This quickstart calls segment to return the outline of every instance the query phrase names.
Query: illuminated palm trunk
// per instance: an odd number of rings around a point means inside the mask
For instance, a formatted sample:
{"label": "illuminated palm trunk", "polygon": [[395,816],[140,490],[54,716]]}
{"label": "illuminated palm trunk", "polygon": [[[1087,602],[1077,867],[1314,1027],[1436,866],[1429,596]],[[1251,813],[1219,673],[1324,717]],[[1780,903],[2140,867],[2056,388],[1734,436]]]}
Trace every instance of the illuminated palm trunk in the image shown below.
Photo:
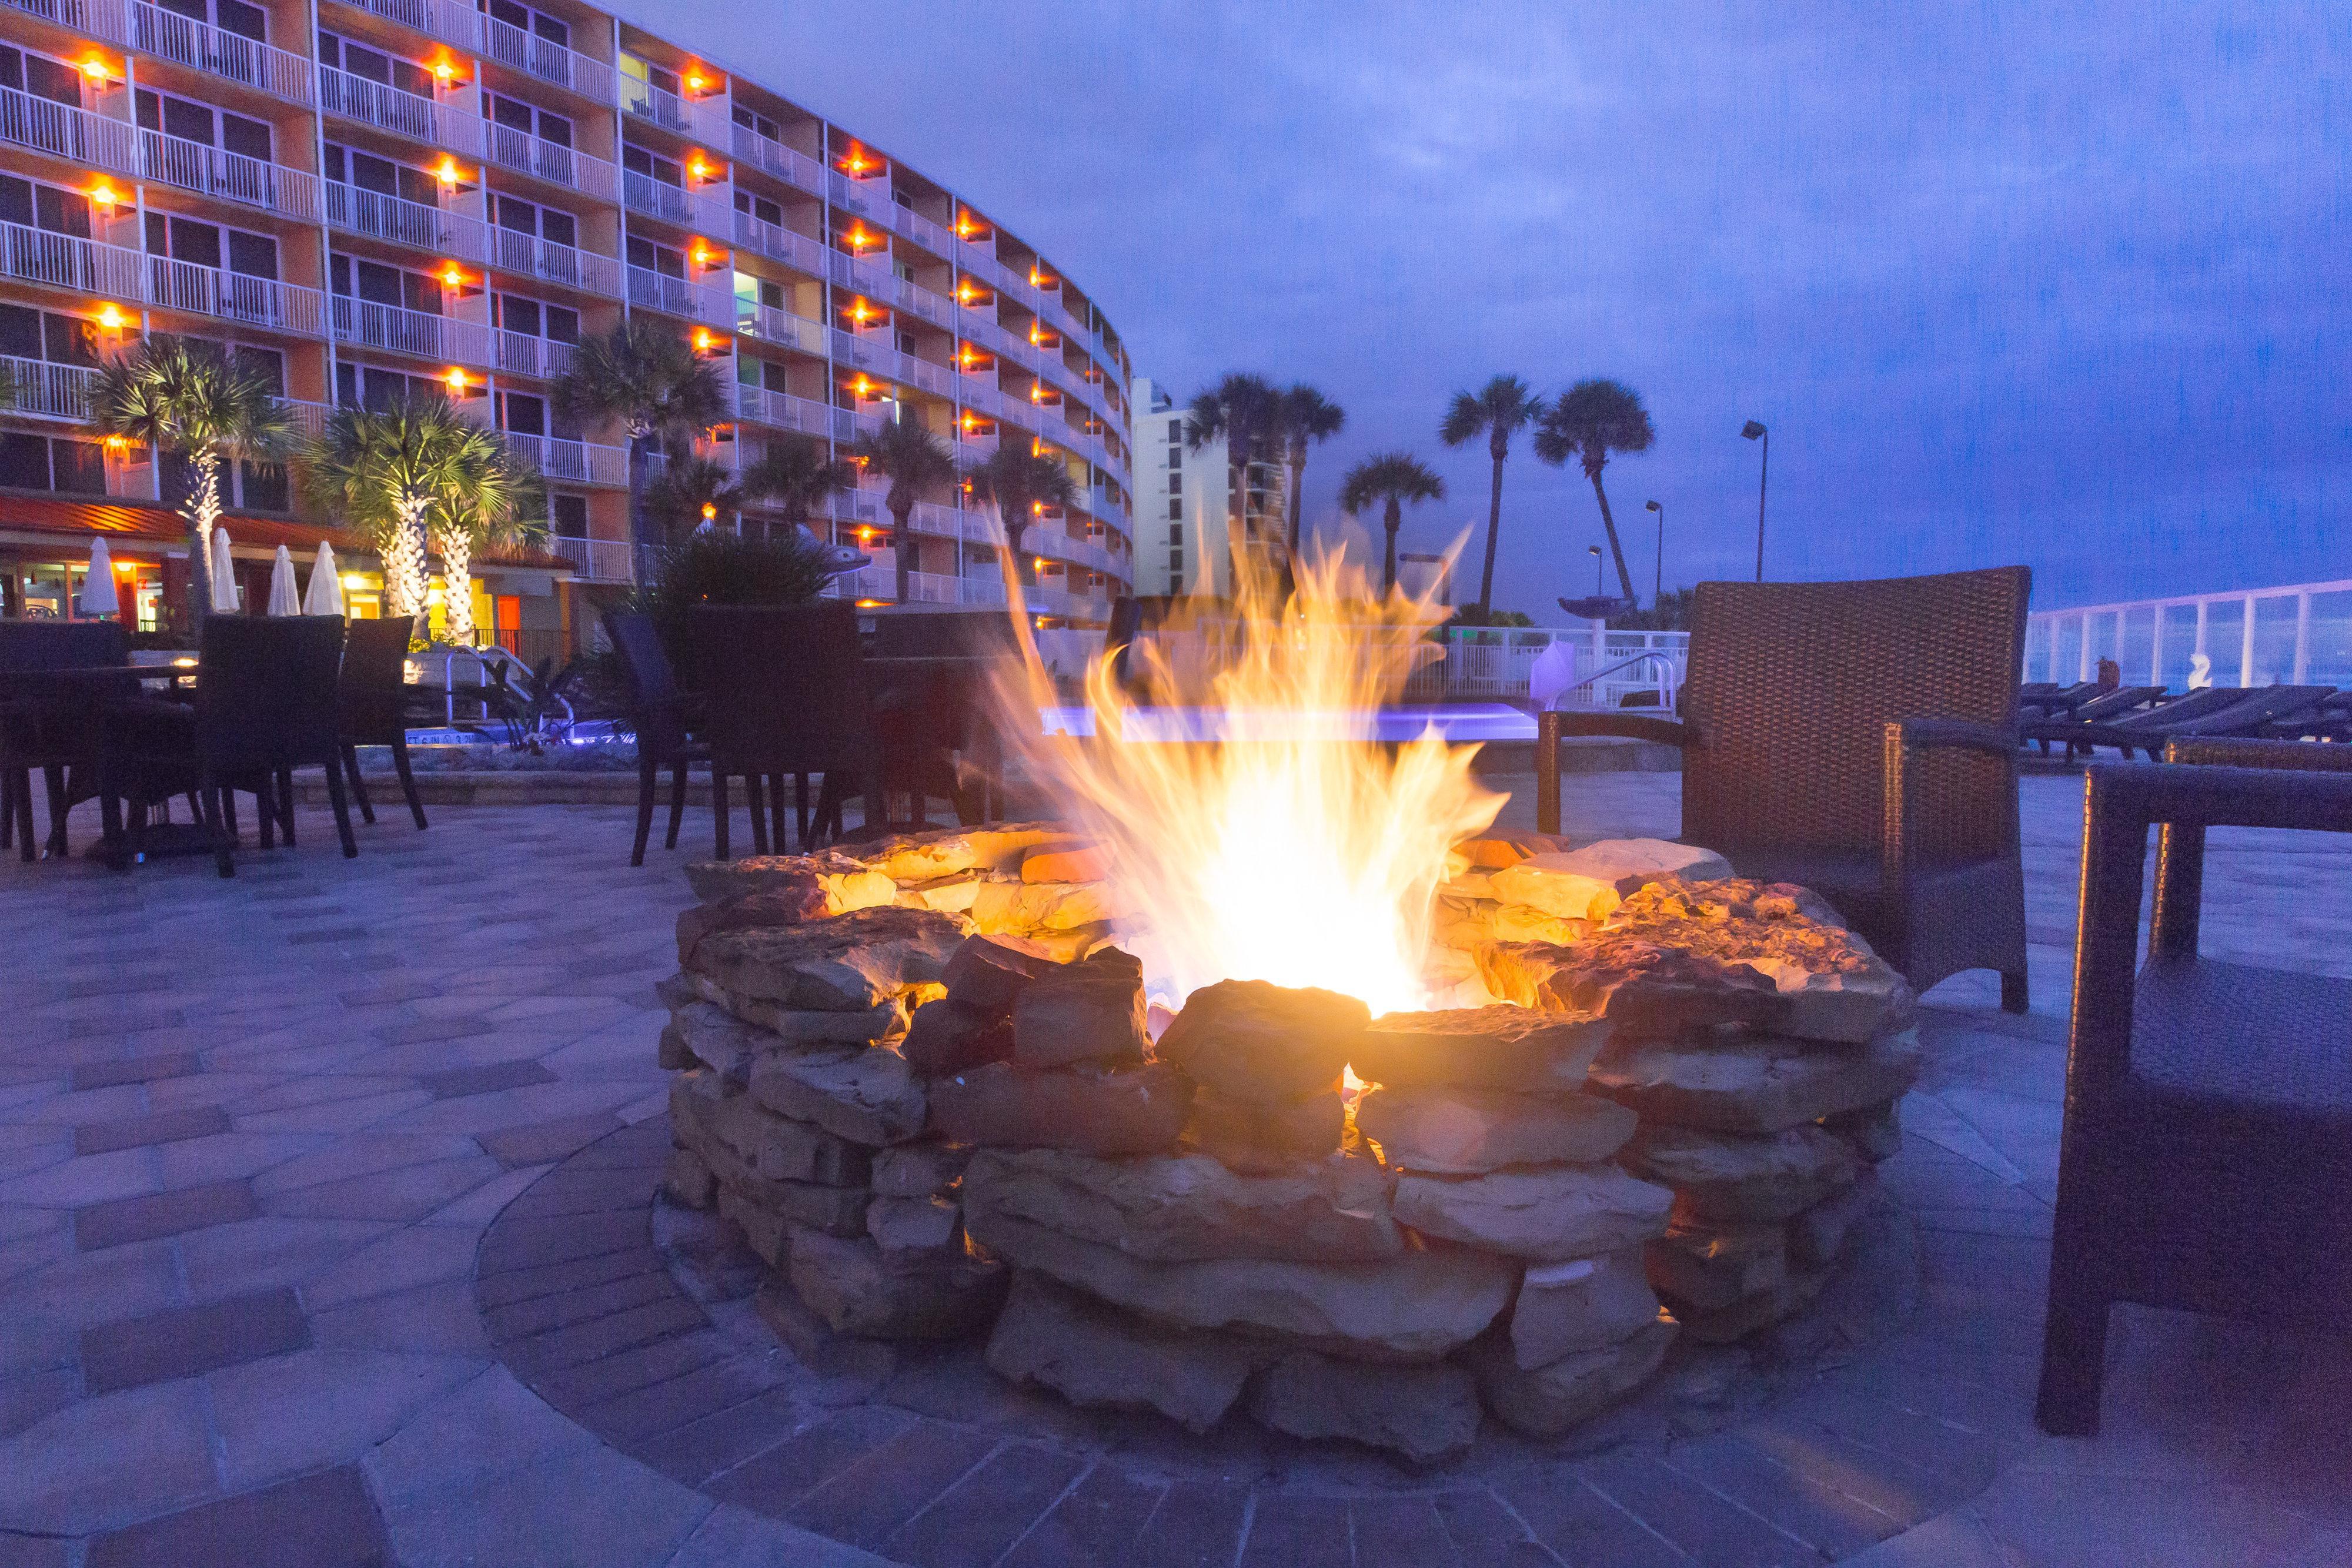
{"label": "illuminated palm trunk", "polygon": [[195,480],[181,508],[188,527],[190,545],[189,610],[191,627],[199,633],[211,607],[211,538],[222,511],[219,489],[219,468],[217,455],[207,446],[189,453]]}
{"label": "illuminated palm trunk", "polygon": [[415,618],[424,613],[426,607],[426,555],[425,515],[430,501],[423,496],[406,496],[395,502],[395,521],[382,552],[388,616]]}
{"label": "illuminated palm trunk", "polygon": [[441,537],[445,601],[445,642],[461,647],[473,647],[477,640],[472,601],[473,581],[470,571],[472,541],[460,531],[453,531]]}

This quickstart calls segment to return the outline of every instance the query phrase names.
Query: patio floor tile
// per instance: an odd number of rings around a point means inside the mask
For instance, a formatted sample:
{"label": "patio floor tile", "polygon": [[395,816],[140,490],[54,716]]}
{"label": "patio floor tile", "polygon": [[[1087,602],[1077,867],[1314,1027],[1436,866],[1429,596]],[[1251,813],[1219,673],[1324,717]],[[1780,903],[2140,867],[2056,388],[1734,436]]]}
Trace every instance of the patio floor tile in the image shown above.
{"label": "patio floor tile", "polygon": [[81,1362],[91,1393],[98,1394],[187,1376],[310,1345],[309,1324],[291,1290],[279,1290],[93,1326],[81,1335]]}
{"label": "patio floor tile", "polygon": [[344,1466],[292,1479],[268,1489],[210,1503],[98,1537],[90,1544],[86,1568],[153,1568],[160,1564],[236,1564],[239,1568],[393,1568],[394,1559],[379,1517],[358,1469]]}

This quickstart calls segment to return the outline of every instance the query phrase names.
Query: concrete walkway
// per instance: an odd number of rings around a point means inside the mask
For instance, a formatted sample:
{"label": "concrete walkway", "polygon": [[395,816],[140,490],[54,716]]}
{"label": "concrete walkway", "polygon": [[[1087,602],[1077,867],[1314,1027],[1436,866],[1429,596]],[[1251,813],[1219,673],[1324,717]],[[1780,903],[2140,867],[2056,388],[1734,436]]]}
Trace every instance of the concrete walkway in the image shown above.
{"label": "concrete walkway", "polygon": [[[559,1164],[565,1176],[531,1196],[544,1228],[577,1235],[593,1211],[637,1181],[665,1103],[649,985],[672,967],[670,918],[688,897],[676,854],[628,870],[625,810],[547,806],[442,810],[425,834],[387,814],[345,862],[320,815],[305,813],[301,848],[247,856],[228,883],[200,862],[159,864],[120,878],[81,862],[0,865],[0,1564],[660,1564],[873,1563],[877,1559],[671,1479],[534,1396],[498,1357],[477,1275],[532,1266],[482,1255],[486,1230]],[[2036,1008],[2022,1020],[1995,1011],[1990,977],[1955,980],[1930,998],[1931,1077],[1904,1107],[1908,1142],[1886,1173],[1927,1238],[1923,1304],[1902,1337],[1917,1379],[1854,1393],[1946,1425],[1959,1450],[1990,1450],[1997,1473],[1980,1494],[1847,1561],[1884,1564],[2310,1564],[2352,1561],[2352,1346],[2148,1312],[2119,1312],[2104,1436],[2092,1443],[2042,1438],[2029,1420],[2056,1146],[2081,789],[2072,779],[2025,784]],[[2273,835],[2218,834],[2208,889],[2208,946],[2267,962],[2352,973],[2352,847]],[[1573,781],[1567,813],[1582,833],[1673,832],[1676,778],[1621,774]],[[1645,1525],[1657,1561],[1761,1562]],[[1531,1525],[1490,1560],[1576,1563],[1576,1552]],[[597,1285],[546,1281],[521,1296],[576,1315]],[[1474,1560],[1458,1542],[1431,1560]]]}

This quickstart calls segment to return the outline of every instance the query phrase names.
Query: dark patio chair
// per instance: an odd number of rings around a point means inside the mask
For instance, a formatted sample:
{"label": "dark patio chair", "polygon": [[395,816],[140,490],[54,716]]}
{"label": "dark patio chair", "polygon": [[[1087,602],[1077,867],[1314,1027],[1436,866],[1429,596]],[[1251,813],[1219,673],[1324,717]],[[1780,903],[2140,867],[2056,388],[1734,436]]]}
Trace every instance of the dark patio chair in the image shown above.
{"label": "dark patio chair", "polygon": [[803,850],[812,847],[809,833],[842,835],[842,807],[854,783],[864,795],[866,832],[880,831],[887,822],[882,801],[884,752],[867,693],[854,605],[837,603],[783,607],[697,607],[690,622],[691,666],[705,706],[710,756],[716,855],[730,857],[729,779],[745,779],[756,854],[771,852],[762,796],[772,809],[779,851],[782,848],[782,779],[821,773],[824,779],[812,830],[803,830]]}
{"label": "dark patio chair", "polygon": [[322,767],[343,854],[357,855],[344,782],[337,692],[344,632],[342,618],[215,615],[205,622],[198,681],[193,704],[142,697],[115,704],[104,710],[100,741],[101,790],[121,797],[130,810],[125,865],[145,852],[146,811],[172,795],[194,792],[222,876],[233,876],[236,836],[230,797],[239,789],[256,796],[261,848],[270,848],[274,827],[284,826],[291,846],[291,774],[297,768]]}
{"label": "dark patio chair", "polygon": [[2081,700],[2063,709],[2024,718],[2021,726],[2021,739],[2037,744],[2046,756],[2053,742],[2063,742],[2081,725],[2133,715],[2171,699],[2166,686],[2145,685],[2102,690],[2091,682]]}
{"label": "dark patio chair", "polygon": [[630,865],[642,866],[651,829],[659,771],[666,767],[671,771],[671,789],[665,849],[676,849],[684,816],[689,766],[709,759],[709,747],[692,734],[692,703],[678,685],[672,664],[651,617],[641,613],[605,611],[601,618],[608,639],[617,653],[626,677],[628,715],[637,746],[639,779],[636,824]]}
{"label": "dark patio chair", "polygon": [[[2352,832],[2352,749],[2290,742],[2189,740],[2168,747],[2166,767],[2094,766],[2089,771],[2073,1019],[2037,1418],[2053,1435],[2096,1433],[2109,1308],[2119,1301],[2342,1333],[2352,1330],[2352,980],[2205,958],[2197,950],[2206,829],[2220,825]],[[2145,862],[2149,827],[2160,826],[2147,961],[2137,961]]]}
{"label": "dark patio chair", "polygon": [[2014,704],[2031,574],[2021,567],[1906,579],[1798,584],[1700,583],[1696,591],[1679,720],[1621,711],[1539,715],[1537,767],[1538,831],[1559,831],[1559,737],[1611,735],[1683,747],[1683,839],[1722,852],[1743,875],[1802,883],[1819,892],[1919,990],[1970,967],[1999,969],[2006,1010],[2027,1008],[2026,938],[2018,818]]}
{"label": "dark patio chair", "polygon": [[414,777],[406,741],[408,688],[404,676],[406,656],[415,632],[415,618],[352,621],[347,632],[339,683],[341,751],[352,794],[367,824],[376,821],[355,753],[359,745],[388,747],[403,794],[420,831],[429,825]]}
{"label": "dark patio chair", "polygon": [[0,621],[0,848],[16,841],[25,861],[36,858],[32,777],[37,770],[43,776],[50,822],[45,852],[60,858],[68,853],[67,821],[72,806],[95,797],[96,727],[92,715],[105,702],[136,695],[136,683],[48,682],[40,678],[48,672],[119,666],[128,662],[128,633],[120,622],[70,622]]}
{"label": "dark patio chair", "polygon": [[2252,688],[2207,688],[2138,714],[2086,724],[2066,737],[2070,758],[2077,749],[2091,751],[2102,746],[2115,747],[2126,761],[2139,749],[2153,757],[2172,738],[2259,737],[2268,726],[2311,712],[2336,691],[2330,686],[2273,685]]}
{"label": "dark patio chair", "polygon": [[2032,684],[2020,688],[2019,702],[2021,716],[2028,717],[2052,718],[2069,714],[2101,695],[2096,682],[2080,682],[2062,686],[2054,683]]}
{"label": "dark patio chair", "polygon": [[[992,685],[999,664],[1009,673],[1020,656],[1017,631],[1003,610],[877,614],[870,651],[883,660],[935,659],[944,662],[935,670],[869,672],[868,692],[888,755],[905,759],[892,783],[908,789],[912,803],[910,820],[916,826],[927,822],[929,797],[949,800],[962,825],[973,825],[1003,815],[1003,749]],[[805,777],[795,781],[802,793],[802,836],[806,840]]]}

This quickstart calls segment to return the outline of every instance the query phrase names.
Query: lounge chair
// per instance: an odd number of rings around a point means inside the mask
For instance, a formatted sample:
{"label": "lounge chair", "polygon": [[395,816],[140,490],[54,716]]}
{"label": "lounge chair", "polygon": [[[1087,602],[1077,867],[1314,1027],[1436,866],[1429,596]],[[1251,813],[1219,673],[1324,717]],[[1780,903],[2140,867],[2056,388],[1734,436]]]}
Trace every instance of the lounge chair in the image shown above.
{"label": "lounge chair", "polygon": [[[2352,833],[2352,748],[2278,742],[2175,741],[2162,767],[2090,768],[2065,1102],[2037,1415],[2044,1430],[2065,1437],[2096,1433],[2109,1310],[2116,1301],[2231,1316],[2277,1328],[2352,1333],[2352,1061],[2344,1050],[2352,980],[2200,957],[2199,918],[2206,829],[2229,825]],[[2137,958],[2149,827],[2159,826],[2156,893],[2145,967]]]}
{"label": "lounge chair", "polygon": [[2266,724],[2259,733],[2262,738],[2294,740],[2324,740],[2341,743],[2352,741],[2352,691],[2337,690],[2307,711]]}
{"label": "lounge chair", "polygon": [[2020,727],[2022,739],[2039,744],[2042,751],[2047,755],[2053,741],[2065,740],[2072,730],[2085,723],[2122,716],[2168,698],[2166,687],[2143,685],[2116,689],[2090,696],[2064,711],[2025,720]]}
{"label": "lounge chair", "polygon": [[1559,831],[1559,737],[1606,735],[1660,741],[1684,748],[1683,839],[1721,851],[1741,874],[1814,888],[1921,991],[1958,971],[1986,967],[2001,972],[2003,1008],[2020,1013],[2027,1008],[2025,914],[2018,821],[2014,712],[2031,573],[2018,567],[1879,581],[1778,584],[1703,583],[1696,588],[1680,719],[1623,712],[1540,714],[1536,765],[1538,831]]}
{"label": "lounge chair", "polygon": [[2055,683],[2030,684],[2020,688],[2019,702],[2021,716],[2054,717],[2070,713],[2104,694],[2097,683],[2085,681],[2061,687]]}
{"label": "lounge chair", "polygon": [[2089,750],[2104,746],[2116,747],[2126,761],[2137,748],[2153,758],[2173,737],[2258,737],[2267,726],[2310,712],[2336,692],[2331,686],[2273,685],[2252,688],[2208,688],[2145,712],[2113,720],[2084,724],[2065,736],[2071,758],[2077,747]]}

